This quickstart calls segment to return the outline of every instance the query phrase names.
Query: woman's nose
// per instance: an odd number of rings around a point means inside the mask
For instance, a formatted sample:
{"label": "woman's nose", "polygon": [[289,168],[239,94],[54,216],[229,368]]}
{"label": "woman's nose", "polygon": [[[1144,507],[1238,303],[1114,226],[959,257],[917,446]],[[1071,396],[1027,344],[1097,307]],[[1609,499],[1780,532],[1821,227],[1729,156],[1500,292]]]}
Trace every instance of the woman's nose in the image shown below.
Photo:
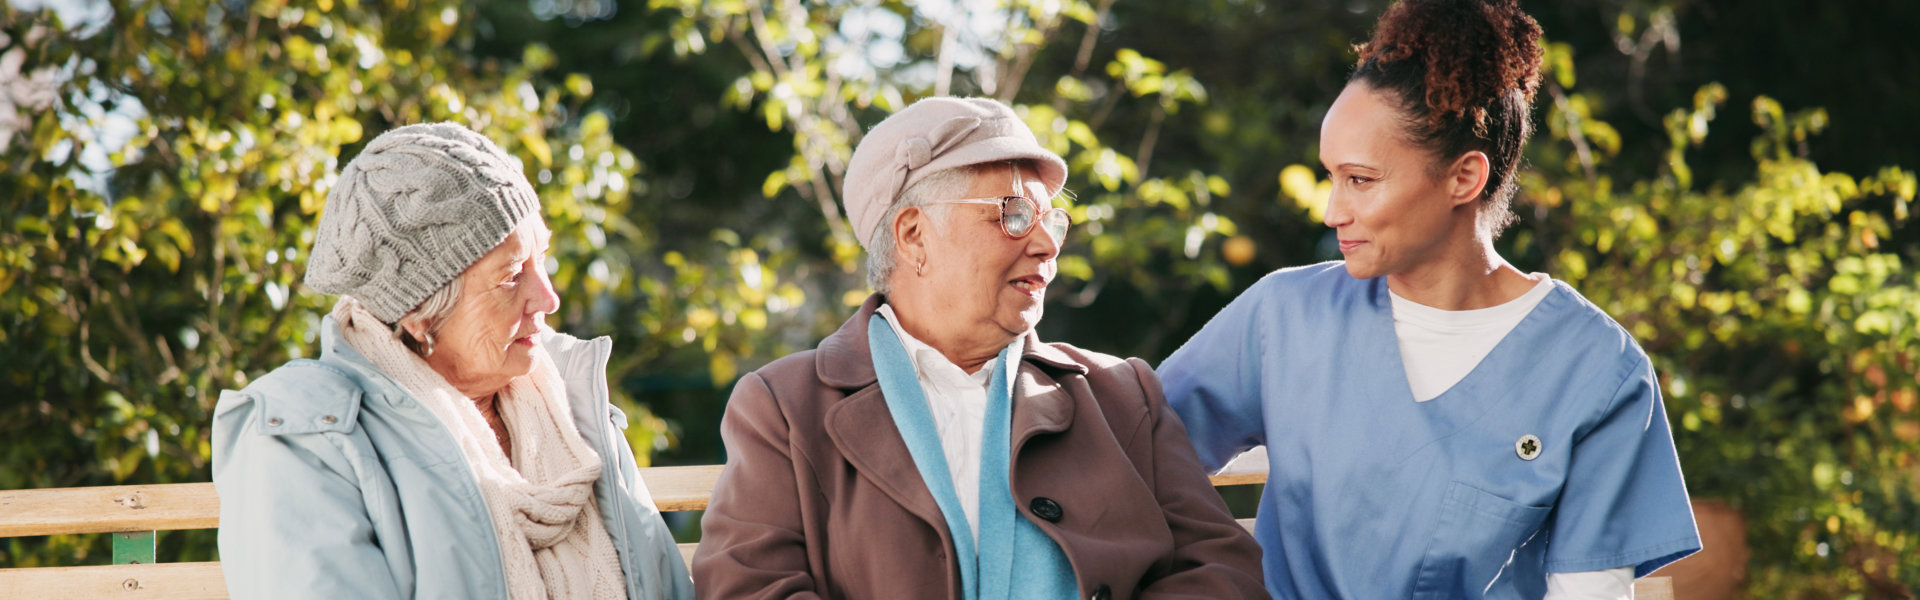
{"label": "woman's nose", "polygon": [[1351,217],[1345,206],[1341,193],[1337,189],[1329,195],[1322,219],[1323,224],[1331,228],[1338,228],[1351,222]]}
{"label": "woman's nose", "polygon": [[544,314],[551,314],[558,311],[560,301],[549,277],[544,268],[540,268],[534,283],[526,288],[532,296],[528,301],[528,308],[529,312]]}
{"label": "woman's nose", "polygon": [[1027,253],[1043,261],[1056,257],[1060,251],[1061,241],[1056,239],[1043,225],[1035,224],[1032,230],[1022,239],[1027,245],[1026,249]]}

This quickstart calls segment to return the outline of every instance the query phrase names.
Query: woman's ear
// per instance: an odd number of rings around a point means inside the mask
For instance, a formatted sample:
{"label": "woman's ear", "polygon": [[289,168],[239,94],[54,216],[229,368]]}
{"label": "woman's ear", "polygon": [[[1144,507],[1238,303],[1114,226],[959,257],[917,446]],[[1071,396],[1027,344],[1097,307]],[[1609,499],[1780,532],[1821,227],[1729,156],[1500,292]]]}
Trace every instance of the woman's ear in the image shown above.
{"label": "woman's ear", "polygon": [[896,263],[912,266],[924,264],[927,253],[928,234],[932,228],[931,215],[920,207],[911,207],[901,210],[892,226],[895,240]]}
{"label": "woman's ear", "polygon": [[1471,203],[1479,199],[1490,177],[1490,160],[1484,152],[1476,150],[1467,152],[1455,160],[1448,170],[1445,182],[1448,192],[1450,202],[1455,206]]}
{"label": "woman's ear", "polygon": [[403,316],[401,320],[395,324],[397,328],[409,335],[412,339],[424,342],[426,338],[426,326],[422,320],[417,318],[411,318],[410,314],[409,316]]}

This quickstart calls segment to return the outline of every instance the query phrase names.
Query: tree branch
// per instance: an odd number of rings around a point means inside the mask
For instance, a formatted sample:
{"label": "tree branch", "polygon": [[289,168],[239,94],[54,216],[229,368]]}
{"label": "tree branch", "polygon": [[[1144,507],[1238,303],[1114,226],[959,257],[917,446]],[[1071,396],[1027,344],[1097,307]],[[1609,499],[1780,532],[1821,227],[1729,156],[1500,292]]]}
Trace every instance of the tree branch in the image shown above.
{"label": "tree branch", "polygon": [[[1037,44],[1019,44],[1012,60],[1001,67],[994,97],[1011,104],[1023,86],[1025,78],[1037,56],[1037,49],[1053,39],[1060,29],[1062,20],[1057,16],[1041,30],[1041,42]],[[1010,28],[1018,21],[1018,13],[1014,8],[1008,7]],[[1056,112],[1062,111],[1064,105],[1062,99],[1056,97],[1054,105]]]}
{"label": "tree branch", "polygon": [[1568,137],[1574,145],[1589,185],[1597,187],[1597,171],[1590,146],[1581,131],[1579,122],[1564,91],[1557,82],[1549,79],[1548,88],[1557,108],[1566,116]]}
{"label": "tree branch", "polygon": [[110,386],[118,386],[118,380],[106,369],[91,356],[90,347],[90,323],[82,318],[80,322],[80,351],[82,361],[86,368],[104,383]]}
{"label": "tree branch", "polygon": [[942,33],[940,48],[936,57],[936,71],[934,83],[934,96],[945,96],[949,94],[953,70],[952,51],[956,41],[956,29],[948,24],[941,23]]}
{"label": "tree branch", "polygon": [[[1070,77],[1077,79],[1083,76],[1087,68],[1089,68],[1093,50],[1097,42],[1099,30],[1099,23],[1107,17],[1115,0],[1101,0],[1101,3],[1092,22],[1086,24],[1086,30],[1083,34],[1073,68],[1070,72]],[[1056,111],[1064,113],[1067,100],[1056,93],[1053,105]],[[1105,110],[1109,110],[1113,104],[1109,101],[1102,110],[1102,119],[1104,119]]]}
{"label": "tree branch", "polygon": [[[817,148],[804,152],[809,158],[808,178],[813,196],[834,236],[838,237],[851,232],[840,216],[833,190],[827,181],[828,175],[825,171],[824,159],[819,157],[827,153]],[[810,146],[824,145],[824,141],[819,139],[817,132],[810,131],[802,133],[805,145]]]}
{"label": "tree branch", "polygon": [[163,386],[182,376],[182,371],[178,366],[177,362],[164,336],[154,335],[153,342],[166,368],[157,377],[155,385]]}
{"label": "tree branch", "polygon": [[748,18],[756,39],[765,55],[774,75],[782,79],[786,78],[789,72],[787,64],[781,61],[778,52],[778,47],[769,30],[764,12],[761,7],[761,3],[756,0],[748,3]]}
{"label": "tree branch", "polygon": [[1100,4],[1093,21],[1087,24],[1087,28],[1082,38],[1072,72],[1074,77],[1082,76],[1090,65],[1091,57],[1100,29],[1100,23],[1106,19],[1110,12],[1115,0],[1101,0]]}
{"label": "tree branch", "polygon": [[[302,278],[301,274],[295,274],[288,288],[286,300],[274,315],[251,352],[252,356],[262,356],[267,354],[275,344],[279,329],[289,314],[294,311],[297,304],[294,300],[303,290]],[[291,270],[291,264],[282,261],[282,272]]]}
{"label": "tree branch", "polygon": [[[815,117],[820,121],[808,123],[814,127],[832,126],[841,128],[849,133],[849,138],[857,141],[858,125],[849,119],[843,121],[834,117],[846,115],[845,102],[842,98],[842,80],[836,70],[829,67],[826,71],[827,79],[815,111]],[[815,155],[822,163],[822,167],[830,173],[844,172],[844,165],[832,148],[817,147]],[[816,143],[822,146],[828,146],[825,141],[816,139]]]}
{"label": "tree branch", "polygon": [[1124,82],[1118,82],[1110,90],[1101,106],[1096,112],[1093,118],[1087,122],[1090,129],[1099,130],[1116,106],[1120,98],[1126,94]]}
{"label": "tree branch", "polygon": [[1165,104],[1156,104],[1135,159],[1137,171],[1142,178],[1146,177],[1161,126],[1166,115]]}
{"label": "tree branch", "polygon": [[740,29],[728,27],[726,31],[726,36],[728,40],[735,44],[756,72],[774,75],[774,71],[758,51],[753,48],[745,39]]}
{"label": "tree branch", "polygon": [[[809,11],[800,5],[799,0],[786,0],[784,13],[788,18],[785,24],[790,30],[801,29],[805,28]],[[805,57],[799,52],[795,52],[788,60],[788,71],[793,72],[805,72]]]}

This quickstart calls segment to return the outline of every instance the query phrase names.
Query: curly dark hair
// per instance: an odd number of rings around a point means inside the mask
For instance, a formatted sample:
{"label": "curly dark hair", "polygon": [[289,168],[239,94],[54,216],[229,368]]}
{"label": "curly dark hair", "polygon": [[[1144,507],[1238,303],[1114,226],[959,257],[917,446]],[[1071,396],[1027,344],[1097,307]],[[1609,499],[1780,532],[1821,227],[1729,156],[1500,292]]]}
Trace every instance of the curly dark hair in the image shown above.
{"label": "curly dark hair", "polygon": [[1432,152],[1440,169],[1465,152],[1477,150],[1488,154],[1491,172],[1481,198],[1484,207],[1482,227],[1495,237],[1516,219],[1510,208],[1521,151],[1532,131],[1531,104],[1540,84],[1541,30],[1537,22],[1519,8],[1517,0],[1401,0],[1385,10],[1370,41],[1355,47],[1360,60],[1349,82],[1363,82],[1376,91],[1389,92],[1405,117],[1410,140]]}

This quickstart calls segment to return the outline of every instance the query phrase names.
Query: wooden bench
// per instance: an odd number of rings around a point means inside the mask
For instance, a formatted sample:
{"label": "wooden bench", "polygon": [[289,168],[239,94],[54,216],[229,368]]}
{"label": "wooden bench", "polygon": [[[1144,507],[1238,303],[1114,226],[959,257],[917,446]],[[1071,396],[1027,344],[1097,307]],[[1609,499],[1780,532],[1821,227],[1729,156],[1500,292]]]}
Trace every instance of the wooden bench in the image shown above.
{"label": "wooden bench", "polygon": [[[0,600],[35,598],[44,600],[114,598],[165,600],[223,599],[228,597],[218,562],[156,563],[155,546],[157,532],[218,528],[218,498],[212,483],[190,483],[0,491],[0,538],[69,534],[112,533],[113,565],[0,569]],[[661,512],[703,510],[721,470],[720,465],[645,468],[640,471]],[[1210,479],[1215,486],[1227,486],[1265,483],[1267,468],[1263,453],[1249,453]],[[1635,583],[1636,593],[1641,600],[1671,600],[1671,583],[1664,578],[1645,578]],[[680,553],[690,560],[697,543],[679,544]],[[1243,526],[1252,529],[1253,518],[1239,520]]]}

